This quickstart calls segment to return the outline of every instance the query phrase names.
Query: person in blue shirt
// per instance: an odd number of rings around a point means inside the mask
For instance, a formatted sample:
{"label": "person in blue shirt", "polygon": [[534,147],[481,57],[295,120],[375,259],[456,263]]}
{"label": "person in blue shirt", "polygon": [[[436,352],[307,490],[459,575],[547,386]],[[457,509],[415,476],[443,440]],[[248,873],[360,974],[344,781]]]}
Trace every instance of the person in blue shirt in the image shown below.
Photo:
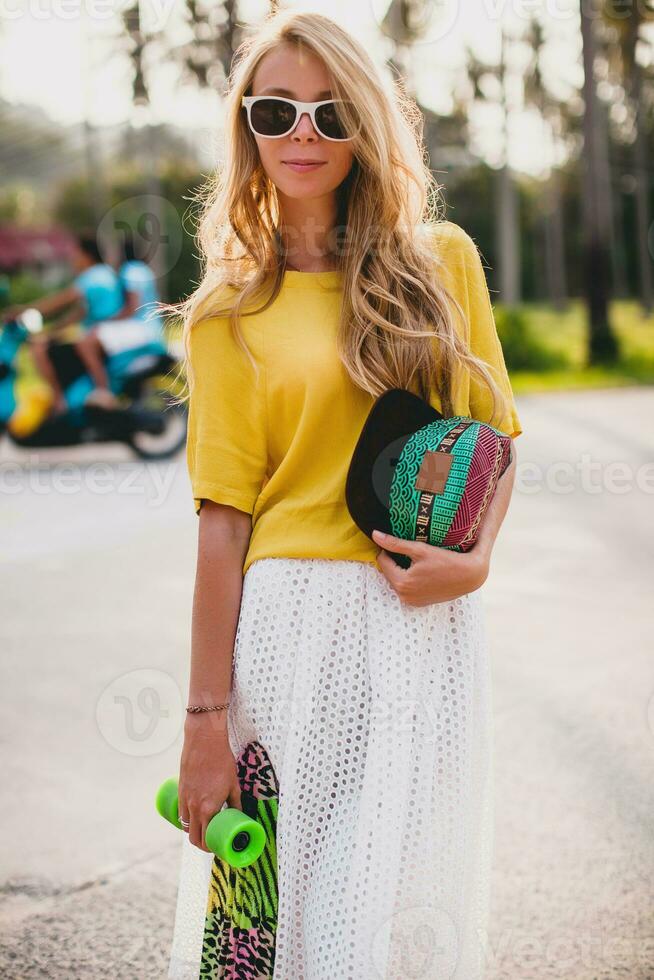
{"label": "person in blue shirt", "polygon": [[[78,385],[80,402],[97,404],[109,408],[117,406],[118,401],[110,389],[105,360],[87,340],[87,336],[96,325],[116,316],[120,316],[125,305],[122,285],[115,269],[103,259],[96,236],[91,232],[77,235],[72,260],[76,275],[69,286],[39,300],[11,307],[3,312],[2,317],[6,322],[29,308],[36,308],[45,317],[67,310],[64,316],[60,317],[54,329],[31,338],[30,348],[36,368],[54,390],[54,412],[67,411],[70,406],[70,396],[64,395],[59,375],[71,372],[74,366],[72,362],[78,355],[91,377],[82,386]],[[54,338],[59,331],[73,323],[80,323],[83,333],[82,338],[69,344],[57,343]]]}
{"label": "person in blue shirt", "polygon": [[144,321],[150,322],[163,332],[163,322],[157,306],[160,299],[155,274],[148,264],[139,257],[133,236],[127,233],[123,241],[123,259],[118,269],[118,276],[123,288],[133,316]]}
{"label": "person in blue shirt", "polygon": [[[158,294],[155,276],[147,264],[137,259],[132,237],[126,239],[119,271],[103,260],[96,237],[91,233],[77,236],[73,262],[76,274],[71,286],[43,299],[3,312],[4,320],[28,307],[36,308],[45,316],[69,306],[68,314],[58,320],[55,329],[32,338],[31,349],[37,370],[50,384],[54,393],[53,411],[60,412],[89,403],[112,409],[120,405],[111,387],[126,373],[150,366],[167,351],[163,330],[163,322],[157,310]],[[83,333],[82,337],[70,344],[54,343],[53,334],[72,323],[80,323]],[[64,392],[62,378],[74,378]],[[78,377],[80,360],[88,373]]]}
{"label": "person in blue shirt", "polygon": [[150,366],[167,351],[162,318],[158,310],[159,297],[156,278],[148,264],[139,257],[134,238],[128,231],[123,240],[121,260],[117,274],[124,299],[123,306],[119,312],[96,323],[82,342],[87,358],[102,361],[106,356],[109,378],[114,379]]}
{"label": "person in blue shirt", "polygon": [[[97,323],[121,314],[124,306],[124,299],[120,279],[111,265],[100,260],[95,262],[95,255],[91,255],[87,243],[79,252],[78,261],[83,267],[73,281],[83,300],[84,312],[81,322],[83,329],[88,331]],[[94,264],[87,264],[90,260]],[[95,246],[92,251],[96,251]]]}

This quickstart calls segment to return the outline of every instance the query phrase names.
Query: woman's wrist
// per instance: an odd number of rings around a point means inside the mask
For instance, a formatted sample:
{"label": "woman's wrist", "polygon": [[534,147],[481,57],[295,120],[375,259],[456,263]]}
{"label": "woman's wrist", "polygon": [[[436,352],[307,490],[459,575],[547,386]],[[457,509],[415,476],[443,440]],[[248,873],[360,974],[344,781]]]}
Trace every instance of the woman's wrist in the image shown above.
{"label": "woman's wrist", "polygon": [[[205,686],[201,686],[202,680],[196,681],[190,685],[187,700],[187,708],[202,708],[203,711],[197,713],[207,713],[208,708],[214,709],[228,704],[231,699],[231,679],[229,675],[224,679],[215,679]],[[224,683],[225,687],[220,686]]]}
{"label": "woman's wrist", "polygon": [[184,724],[184,729],[185,733],[195,735],[218,736],[227,736],[227,710],[193,713],[187,712]]}
{"label": "woman's wrist", "polygon": [[227,734],[227,714],[231,696],[231,691],[221,695],[206,692],[196,695],[190,692],[188,698],[184,730],[193,733]]}

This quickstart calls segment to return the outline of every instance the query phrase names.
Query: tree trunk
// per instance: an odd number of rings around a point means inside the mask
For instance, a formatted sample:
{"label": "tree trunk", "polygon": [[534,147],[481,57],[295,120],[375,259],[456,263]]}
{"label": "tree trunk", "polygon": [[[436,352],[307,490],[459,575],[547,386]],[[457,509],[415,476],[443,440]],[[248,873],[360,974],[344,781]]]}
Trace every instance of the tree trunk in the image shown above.
{"label": "tree trunk", "polygon": [[614,297],[619,289],[619,258],[616,248],[615,212],[614,208],[611,176],[610,139],[608,108],[606,104],[597,99],[596,104],[597,113],[596,118],[596,135],[595,144],[597,151],[599,182],[600,187],[598,202],[604,213],[601,217],[601,225],[607,229],[606,243],[611,271],[609,295]]}
{"label": "tree trunk", "polygon": [[566,271],[565,240],[560,175],[557,165],[556,152],[556,143],[558,132],[558,114],[554,112],[547,112],[543,107],[542,111],[550,137],[550,172],[545,191],[545,258],[547,293],[555,309],[560,312],[566,308],[568,300],[568,288]]}
{"label": "tree trunk", "polygon": [[581,0],[580,7],[584,72],[584,159],[585,169],[583,186],[584,222],[584,275],[588,313],[589,339],[588,364],[614,362],[617,356],[618,345],[608,319],[608,283],[611,270],[608,251],[609,231],[606,208],[602,206],[601,195],[602,191],[600,167],[601,151],[597,141],[601,138],[601,129],[598,119],[598,107],[594,76],[595,44],[593,18],[586,12],[586,4]]}
{"label": "tree trunk", "polygon": [[559,174],[557,170],[553,170],[549,179],[546,190],[545,237],[547,290],[550,300],[557,311],[563,311],[567,305],[567,282],[565,260],[565,244]]}
{"label": "tree trunk", "polygon": [[651,315],[653,306],[652,267],[648,240],[650,224],[649,177],[647,161],[647,151],[645,125],[645,115],[642,97],[642,70],[640,65],[634,60],[633,94],[636,117],[636,136],[634,150],[636,189],[637,243],[641,304],[644,317]]}
{"label": "tree trunk", "polygon": [[501,103],[503,135],[503,165],[498,173],[496,202],[497,216],[496,224],[497,232],[497,249],[499,257],[499,281],[501,302],[509,306],[517,305],[521,299],[520,264],[520,249],[518,219],[518,205],[516,189],[508,158],[508,111],[505,81],[505,55],[506,37],[502,31],[501,59],[499,76],[501,85]]}
{"label": "tree trunk", "polygon": [[613,195],[614,233],[615,260],[614,265],[614,294],[616,298],[629,299],[630,294],[627,276],[625,235],[624,223],[625,219],[624,215],[623,192],[621,181],[618,181],[618,186]]}

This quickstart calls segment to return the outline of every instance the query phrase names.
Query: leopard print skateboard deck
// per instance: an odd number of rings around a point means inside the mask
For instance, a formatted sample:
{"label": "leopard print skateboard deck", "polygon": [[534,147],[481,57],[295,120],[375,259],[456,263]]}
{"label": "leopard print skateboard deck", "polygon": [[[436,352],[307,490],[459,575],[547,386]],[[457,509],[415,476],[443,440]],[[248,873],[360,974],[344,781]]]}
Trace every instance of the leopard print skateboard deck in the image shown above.
{"label": "leopard print skateboard deck", "polygon": [[251,865],[238,870],[216,855],[212,863],[199,978],[206,980],[271,980],[273,973],[278,906],[276,834],[279,789],[275,772],[266,751],[258,741],[251,741],[243,748],[236,760],[243,812],[261,823],[266,833],[266,845],[260,857]]}

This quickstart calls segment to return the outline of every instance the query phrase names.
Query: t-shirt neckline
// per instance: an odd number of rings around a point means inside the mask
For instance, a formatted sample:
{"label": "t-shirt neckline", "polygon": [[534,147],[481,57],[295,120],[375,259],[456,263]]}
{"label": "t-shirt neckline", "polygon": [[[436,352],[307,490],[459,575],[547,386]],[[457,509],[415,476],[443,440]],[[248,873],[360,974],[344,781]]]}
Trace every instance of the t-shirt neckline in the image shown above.
{"label": "t-shirt neckline", "polygon": [[286,269],[283,276],[283,285],[292,287],[317,285],[324,286],[338,286],[342,284],[342,271],[337,269],[333,270],[313,271],[303,271]]}

